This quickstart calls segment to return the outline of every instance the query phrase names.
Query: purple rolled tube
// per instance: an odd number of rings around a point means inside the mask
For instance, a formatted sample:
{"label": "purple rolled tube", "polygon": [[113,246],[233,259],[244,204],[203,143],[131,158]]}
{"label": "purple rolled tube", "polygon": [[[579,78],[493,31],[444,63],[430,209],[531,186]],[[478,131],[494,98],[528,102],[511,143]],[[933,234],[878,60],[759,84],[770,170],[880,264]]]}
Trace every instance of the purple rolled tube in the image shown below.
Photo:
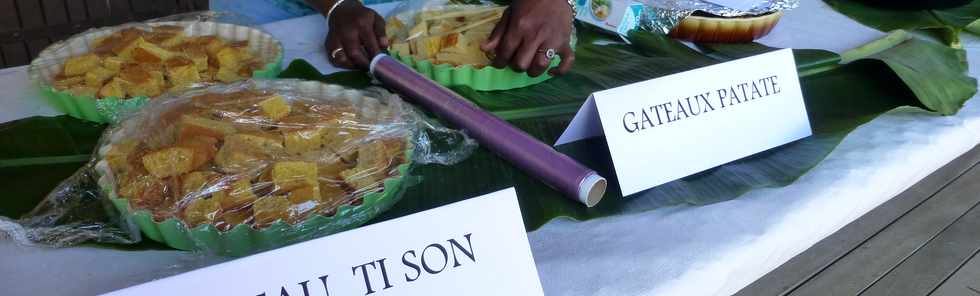
{"label": "purple rolled tube", "polygon": [[467,133],[491,151],[565,195],[590,207],[598,203],[604,194],[606,187],[606,180],[595,172],[567,156],[558,152],[548,145],[534,138],[503,120],[485,111],[454,92],[419,74],[387,55],[381,54],[371,59],[370,72],[385,85],[409,100],[435,113],[452,124],[467,131]]}

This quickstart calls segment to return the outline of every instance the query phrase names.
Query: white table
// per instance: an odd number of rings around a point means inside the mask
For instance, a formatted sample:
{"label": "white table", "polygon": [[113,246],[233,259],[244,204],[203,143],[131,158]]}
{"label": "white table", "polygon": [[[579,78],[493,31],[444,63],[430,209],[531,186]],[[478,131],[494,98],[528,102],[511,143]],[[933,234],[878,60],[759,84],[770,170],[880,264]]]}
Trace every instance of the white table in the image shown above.
{"label": "white table", "polygon": [[[940,117],[912,108],[896,109],[855,130],[820,164],[789,187],[755,190],[733,200],[699,207],[682,206],[581,222],[558,219],[529,234],[532,249],[546,293],[553,295],[728,295],[738,290],[905,189],[980,142],[980,100],[973,99],[956,116]],[[81,295],[105,292],[214,263],[223,260],[177,251],[149,251],[127,252],[90,248],[46,249],[13,245],[9,242],[0,242],[0,284],[9,295]],[[819,0],[803,0],[801,7],[786,14],[778,27],[761,42],[775,47],[820,48],[839,52],[865,43],[884,35],[834,12]],[[325,29],[321,16],[312,16],[268,24],[263,27],[284,41],[286,61],[303,57],[323,71],[335,70],[327,65],[322,45]],[[24,67],[0,70],[0,87],[13,94],[0,98],[0,122],[29,116],[58,114],[39,101],[27,85]],[[967,35],[966,45],[972,62],[980,59],[980,42]],[[980,68],[970,67],[974,77],[980,76]],[[394,5],[379,6],[380,11],[389,11]]]}

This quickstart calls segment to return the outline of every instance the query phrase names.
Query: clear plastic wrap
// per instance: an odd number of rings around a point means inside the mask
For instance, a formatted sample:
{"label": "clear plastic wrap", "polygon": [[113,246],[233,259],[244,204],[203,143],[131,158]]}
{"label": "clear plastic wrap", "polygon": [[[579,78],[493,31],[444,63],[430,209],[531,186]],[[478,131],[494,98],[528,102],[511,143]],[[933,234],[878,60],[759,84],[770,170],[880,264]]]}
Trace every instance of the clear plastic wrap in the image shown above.
{"label": "clear plastic wrap", "polygon": [[411,56],[418,60],[429,60],[436,64],[469,65],[482,67],[490,64],[490,57],[480,49],[480,43],[486,40],[502,16],[506,6],[501,6],[488,2],[474,1],[474,4],[461,4],[448,0],[410,0],[404,2],[392,12],[386,20],[386,34],[389,38],[391,51],[400,56]]}
{"label": "clear plastic wrap", "polygon": [[[397,59],[428,78],[444,86],[464,86],[483,91],[503,90],[523,87],[539,83],[551,78],[550,75],[529,76],[523,72],[517,72],[507,68],[502,69],[491,67],[492,54],[484,52],[479,45],[486,40],[502,17],[506,7],[495,4],[491,1],[415,0],[406,0],[394,9],[386,18],[386,35],[389,39],[389,52]],[[573,26],[570,38],[571,47],[575,48],[576,38]],[[556,67],[559,63],[561,58],[553,58],[549,67]]]}
{"label": "clear plastic wrap", "polygon": [[640,30],[668,34],[686,18],[696,12],[717,16],[729,18],[764,15],[794,8],[799,5],[799,0],[759,0],[758,4],[749,9],[738,9],[718,4],[714,1],[708,0],[578,0],[578,6],[577,19],[582,21],[625,36],[629,30]]}
{"label": "clear plastic wrap", "polygon": [[281,67],[283,46],[270,34],[259,29],[243,17],[232,14],[208,11],[176,15],[148,21],[93,29],[74,35],[66,40],[48,45],[29,66],[30,78],[59,109],[76,117],[101,122],[118,119],[118,105],[140,105],[148,98],[156,97],[166,92],[208,82],[232,82],[253,77],[274,78]]}
{"label": "clear plastic wrap", "polygon": [[[310,81],[288,80],[248,80],[228,85],[197,87],[158,98],[105,132],[92,163],[54,190],[40,206],[14,226],[8,221],[0,221],[0,229],[20,242],[62,246],[88,241],[127,243],[140,240],[139,233],[179,249],[231,255],[242,255],[357,227],[393,205],[416,179],[409,174],[412,164],[423,163],[451,164],[467,157],[477,144],[461,133],[435,125],[397,97],[379,88],[357,91]],[[91,214],[94,219],[73,219],[78,212]]]}
{"label": "clear plastic wrap", "polygon": [[765,0],[750,9],[742,10],[724,6],[707,0],[635,0],[643,3],[646,7],[640,17],[640,29],[667,34],[685,18],[696,12],[700,12],[723,17],[736,17],[760,15],[796,8],[799,4],[799,0]]}

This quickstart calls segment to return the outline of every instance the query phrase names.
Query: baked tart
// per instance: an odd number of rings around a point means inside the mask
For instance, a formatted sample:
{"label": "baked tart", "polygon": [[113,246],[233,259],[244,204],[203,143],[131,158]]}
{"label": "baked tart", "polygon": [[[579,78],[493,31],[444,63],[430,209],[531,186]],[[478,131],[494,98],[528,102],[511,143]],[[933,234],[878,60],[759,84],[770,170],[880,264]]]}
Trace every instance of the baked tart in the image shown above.
{"label": "baked tart", "polygon": [[698,11],[685,18],[669,32],[669,36],[678,39],[702,43],[740,43],[751,42],[768,34],[778,22],[784,12],[779,11],[758,15],[753,15],[733,17],[722,17]]}
{"label": "baked tart", "polygon": [[358,226],[392,205],[402,193],[413,146],[409,140],[414,133],[400,104],[388,104],[372,95],[314,82],[282,81],[252,81],[191,91],[184,95],[154,100],[141,111],[123,121],[104,137],[109,140],[101,148],[97,170],[103,174],[100,181],[119,210],[133,218],[148,237],[179,249],[202,249],[224,254],[239,255]]}

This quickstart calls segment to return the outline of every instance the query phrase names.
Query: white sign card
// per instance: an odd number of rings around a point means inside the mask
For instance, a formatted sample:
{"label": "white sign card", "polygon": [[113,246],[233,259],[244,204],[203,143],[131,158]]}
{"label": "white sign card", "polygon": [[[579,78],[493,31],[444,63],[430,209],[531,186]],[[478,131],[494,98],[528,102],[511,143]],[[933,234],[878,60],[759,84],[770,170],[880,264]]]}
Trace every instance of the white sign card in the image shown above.
{"label": "white sign card", "polygon": [[253,296],[402,295],[544,295],[530,250],[514,188],[494,193],[396,219],[246,257],[117,291],[106,295],[230,295]]}
{"label": "white sign card", "polygon": [[583,105],[556,144],[558,145],[604,134],[623,195],[628,195],[812,135],[791,49],[784,49],[594,93]]}

